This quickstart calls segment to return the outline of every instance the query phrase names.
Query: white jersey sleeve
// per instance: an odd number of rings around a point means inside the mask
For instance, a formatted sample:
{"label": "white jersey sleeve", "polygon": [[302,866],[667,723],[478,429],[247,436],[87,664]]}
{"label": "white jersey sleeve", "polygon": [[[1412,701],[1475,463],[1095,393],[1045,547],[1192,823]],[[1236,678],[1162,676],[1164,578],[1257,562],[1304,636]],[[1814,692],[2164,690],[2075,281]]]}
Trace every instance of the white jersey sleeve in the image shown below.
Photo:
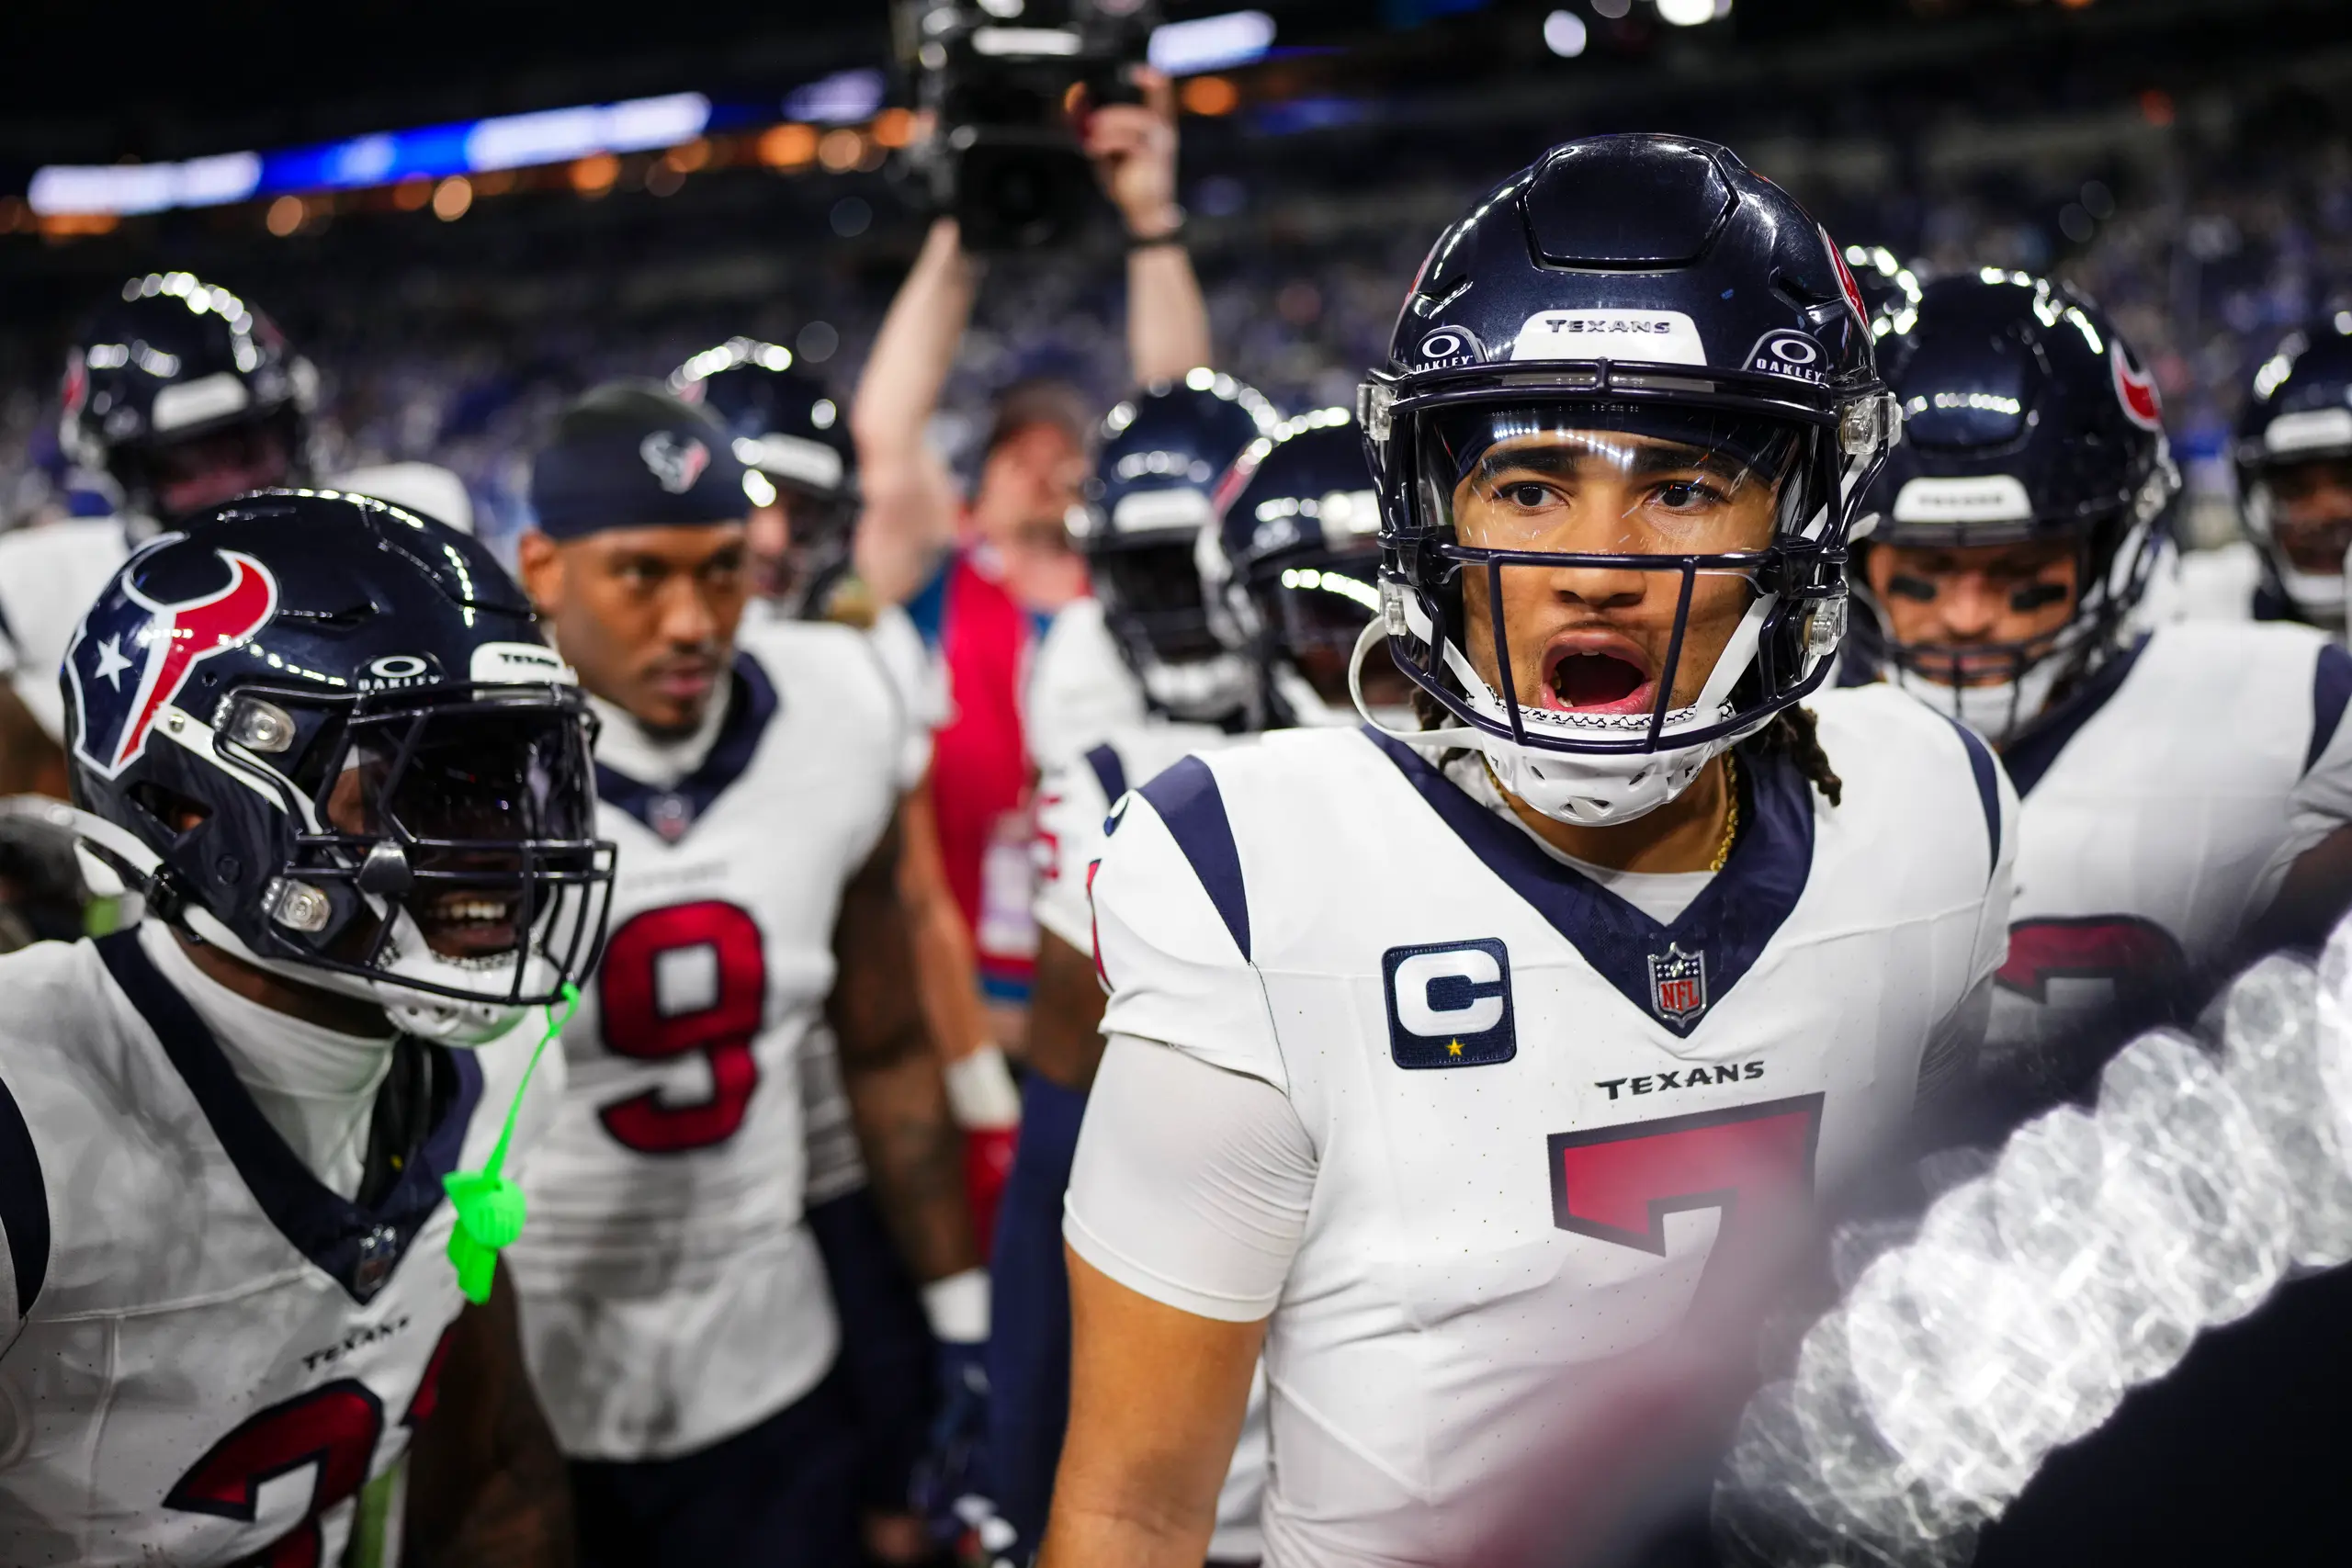
{"label": "white jersey sleeve", "polygon": [[2339,829],[2352,824],[2352,726],[2343,722],[2347,699],[2352,699],[2352,653],[2332,641],[2320,649],[2313,671],[2312,701],[2312,725],[2305,770],[2290,792],[2288,831],[2255,882],[2245,914],[2250,919],[2261,915],[2296,860]]}
{"label": "white jersey sleeve", "polygon": [[1071,761],[1104,737],[1145,725],[1149,716],[1143,690],[1105,626],[1101,603],[1089,596],[1076,600],[1058,612],[1036,647],[1023,694],[1023,719],[1030,757],[1042,772],[1049,772]]}
{"label": "white jersey sleeve", "polygon": [[1141,1294],[1200,1316],[1236,1322],[1253,1322],[1274,1310],[1304,1234],[1317,1170],[1314,1145],[1287,1094],[1259,1078],[1222,1070],[1182,1051],[1122,1034],[1111,1037],[1088,1101],[1065,1205],[1064,1238],[1089,1264]]}
{"label": "white jersey sleeve", "polygon": [[1256,1077],[1287,1090],[1288,1078],[1262,984],[1243,950],[1249,918],[1238,858],[1215,774],[1202,759],[1189,756],[1125,799],[1115,814],[1092,890],[1098,966],[1111,992],[1102,1030],[1173,1045],[1222,1068]]}
{"label": "white jersey sleeve", "polygon": [[1108,793],[1113,783],[1101,758],[1090,753],[1052,771],[1041,781],[1036,796],[1036,829],[1033,842],[1037,890],[1033,909],[1039,927],[1083,953],[1093,950],[1093,919],[1088,886],[1091,870],[1102,852],[1104,820],[1116,797]]}
{"label": "white jersey sleeve", "polygon": [[58,674],[75,629],[111,576],[130,555],[124,524],[118,517],[73,519],[0,536],[0,637],[11,649],[0,658],[22,704],[52,739],[62,740],[64,715]]}
{"label": "white jersey sleeve", "polygon": [[866,636],[900,705],[906,732],[898,770],[902,792],[919,784],[931,764],[933,733],[948,722],[952,710],[944,672],[936,655],[924,644],[912,621],[901,606],[881,606]]}

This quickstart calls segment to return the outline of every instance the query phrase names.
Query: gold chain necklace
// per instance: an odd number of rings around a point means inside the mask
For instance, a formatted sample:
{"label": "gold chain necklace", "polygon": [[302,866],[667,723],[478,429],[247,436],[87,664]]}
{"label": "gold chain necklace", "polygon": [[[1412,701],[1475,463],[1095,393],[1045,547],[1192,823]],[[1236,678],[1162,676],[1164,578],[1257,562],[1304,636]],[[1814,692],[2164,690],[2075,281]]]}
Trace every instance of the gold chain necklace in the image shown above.
{"label": "gold chain necklace", "polygon": [[1708,869],[1711,874],[1722,873],[1735,846],[1740,818],[1736,766],[1734,754],[1726,751],[1724,755],[1727,805],[1724,836]]}
{"label": "gold chain necklace", "polygon": [[[1724,833],[1717,850],[1707,869],[1710,874],[1722,873],[1735,846],[1740,820],[1736,764],[1734,753],[1727,751],[1723,754],[1725,769],[1727,806]],[[1508,795],[1489,759],[1481,752],[1480,759],[1491,784],[1498,795],[1508,799]]]}

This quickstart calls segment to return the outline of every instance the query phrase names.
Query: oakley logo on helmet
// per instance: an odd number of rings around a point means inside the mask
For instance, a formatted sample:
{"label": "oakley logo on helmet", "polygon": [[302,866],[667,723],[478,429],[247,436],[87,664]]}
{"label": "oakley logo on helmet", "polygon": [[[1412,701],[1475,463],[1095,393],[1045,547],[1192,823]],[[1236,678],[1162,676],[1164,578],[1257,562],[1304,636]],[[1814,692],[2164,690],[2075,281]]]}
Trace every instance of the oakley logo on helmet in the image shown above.
{"label": "oakley logo on helmet", "polygon": [[1441,327],[1430,332],[1422,339],[1418,349],[1419,357],[1428,366],[1477,363],[1483,355],[1475,337],[1466,330],[1457,327]]}
{"label": "oakley logo on helmet", "polygon": [[1817,343],[1803,333],[1777,329],[1762,335],[1748,357],[1749,370],[1784,377],[1818,386],[1825,382],[1825,354]]}
{"label": "oakley logo on helmet", "polygon": [[433,678],[432,665],[426,658],[411,654],[383,655],[370,661],[366,668],[365,682],[371,687],[380,689],[401,687],[423,683]]}
{"label": "oakley logo on helmet", "polygon": [[75,749],[82,759],[110,779],[141,754],[157,716],[176,700],[199,662],[245,644],[268,623],[277,604],[277,584],[261,562],[239,551],[215,551],[230,580],[218,591],[188,601],[161,602],[140,592],[131,571],[121,578],[119,592],[107,594],[85,616],[65,664],[80,719]]}
{"label": "oakley logo on helmet", "polygon": [[1515,337],[1510,356],[1512,361],[1616,359],[1704,366],[1709,361],[1695,321],[1684,312],[1610,309],[1545,310],[1527,319]]}
{"label": "oakley logo on helmet", "polygon": [[2109,355],[2116,395],[2126,415],[2134,424],[2150,431],[2162,431],[2161,403],[2153,376],[2132,365],[2120,340],[2115,339],[2109,343]]}
{"label": "oakley logo on helmet", "polygon": [[639,454],[662,490],[671,494],[683,494],[692,489],[711,460],[708,449],[701,441],[689,437],[683,440],[669,431],[658,431],[646,436],[639,444]]}
{"label": "oakley logo on helmet", "polygon": [[1382,960],[1393,1062],[1407,1069],[1462,1067],[1510,1061],[1517,1054],[1506,944],[1495,938],[1388,949]]}

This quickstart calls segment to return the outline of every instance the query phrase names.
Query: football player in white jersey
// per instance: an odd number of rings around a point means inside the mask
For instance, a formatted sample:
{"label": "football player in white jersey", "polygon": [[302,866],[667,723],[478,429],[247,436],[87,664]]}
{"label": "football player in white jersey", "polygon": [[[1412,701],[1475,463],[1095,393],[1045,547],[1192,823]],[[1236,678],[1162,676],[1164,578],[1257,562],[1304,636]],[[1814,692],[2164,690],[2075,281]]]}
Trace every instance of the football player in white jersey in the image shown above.
{"label": "football player in white jersey", "polygon": [[1881,363],[1905,412],[1905,437],[1865,500],[1878,520],[1858,553],[1857,589],[1870,609],[1840,678],[1886,677],[1972,728],[1998,749],[2023,801],[2017,896],[1985,1060],[1996,1115],[2014,1116],[2085,1088],[2109,1048],[2143,1025],[2193,1014],[2202,986],[2227,975],[2295,860],[2352,818],[2352,731],[2339,723],[2352,689],[2352,655],[2308,626],[2191,621],[2141,632],[2132,620],[2177,485],[2151,378],[2105,314],[2064,286],[1999,274],[1932,282],[1905,326],[1880,340]]}
{"label": "football player in white jersey", "polygon": [[1892,691],[1815,695],[1839,633],[1850,494],[1895,434],[1855,290],[1826,233],[1785,195],[1719,147],[1678,138],[1623,135],[1567,142],[1488,195],[1430,251],[1363,403],[1382,507],[1382,616],[1357,645],[1359,661],[1381,642],[1419,687],[1429,728],[1295,729],[1184,760],[1125,798],[1092,884],[1096,956],[1112,995],[1066,1206],[1075,1329],[1071,1412],[1042,1563],[1198,1564],[1261,1343],[1270,1390],[1271,1472],[1261,1516],[1268,1565],[1509,1562],[1507,1521],[1538,1492],[1558,1496],[1563,1446],[1624,1446],[1624,1410],[1598,1395],[1618,1358],[1671,1335],[1692,1305],[1718,1241],[1791,1216],[1906,1130],[1916,1104],[1967,1069],[2005,924],[2011,795],[1981,741]]}
{"label": "football player in white jersey", "polygon": [[1002,1053],[989,1037],[973,943],[948,886],[938,846],[930,774],[933,732],[951,717],[945,671],[902,605],[878,602],[854,570],[852,551],[861,507],[856,453],[840,400],[823,381],[796,367],[789,348],[737,337],[691,357],[669,378],[672,389],[723,423],[745,468],[752,509],[746,537],[751,581],[748,618],[837,622],[865,629],[880,659],[907,722],[904,777],[918,780],[899,807],[900,880],[927,1023],[945,1060],[951,1102],[966,1137],[967,1190],[985,1255],[1018,1128],[1018,1092]]}
{"label": "football player in white jersey", "polygon": [[[62,796],[66,781],[58,669],[80,615],[141,540],[203,508],[260,487],[311,483],[311,415],[318,376],[265,314],[242,298],[184,272],[133,277],[85,323],[69,355],[62,389],[61,446],[78,464],[108,474],[124,497],[120,516],[77,518],[0,536],[0,794],[34,790]],[[446,469],[411,462],[341,475],[331,487],[372,495],[469,532],[470,517],[462,483]]]}
{"label": "football player in white jersey", "polygon": [[2352,312],[2341,312],[2292,333],[2256,370],[2234,433],[2235,464],[2247,539],[2185,556],[2180,571],[2189,615],[2198,618],[2304,621],[2343,638],[2346,626],[2346,555],[2352,547]]}
{"label": "football player in white jersey", "polygon": [[[991,1260],[990,1469],[997,1507],[1023,1540],[1035,1540],[1046,1514],[1067,1414],[1069,1353],[1069,1290],[1060,1241],[1061,1209],[1087,1091],[1102,1057],[1103,994],[1094,968],[1088,885],[1105,841],[1104,822],[1121,798],[1191,752],[1212,750],[1270,728],[1354,722],[1346,671],[1355,642],[1377,609],[1377,505],[1360,434],[1345,412],[1330,409],[1283,423],[1250,445],[1217,487],[1221,504],[1204,542],[1168,552],[1159,570],[1186,572],[1203,586],[1190,615],[1164,614],[1129,630],[1155,660],[1200,655],[1186,639],[1199,615],[1247,677],[1224,724],[1149,719],[1113,731],[1041,784],[1039,813],[1039,961],[1023,1096],[1023,1135]],[[1211,1562],[1253,1562],[1262,1554],[1256,1519],[1266,1469],[1262,1384],[1259,1383],[1218,1504]],[[1403,705],[1403,680],[1384,658],[1368,676],[1389,704]]]}
{"label": "football player in white jersey", "polygon": [[1135,728],[1148,718],[1215,724],[1240,711],[1247,700],[1248,674],[1236,655],[1219,645],[1209,625],[1194,552],[1213,514],[1213,493],[1246,446],[1271,434],[1279,416],[1261,393],[1227,375],[1200,367],[1177,380],[1154,381],[1114,406],[1103,422],[1084,505],[1070,514],[1072,537],[1087,565],[1091,593],[1057,613],[1039,643],[1023,695],[1023,728],[1031,758],[1043,774],[1069,763],[1105,735]]}
{"label": "football player in white jersey", "polygon": [[559,1050],[537,1055],[564,995],[587,980],[609,890],[612,846],[595,841],[587,709],[518,591],[473,540],[378,502],[270,491],[205,512],[141,549],[87,608],[62,673],[80,840],[145,897],[145,920],[95,941],[40,942],[0,960],[0,1548],[15,1566],[381,1562],[570,1564],[571,1523],[560,1458],[532,1397],[495,1249],[512,1237],[519,1162],[551,1121],[564,1067]]}
{"label": "football player in white jersey", "polygon": [[[657,386],[620,383],[591,392],[569,412],[533,469],[537,529],[522,540],[521,573],[603,721],[596,755],[600,823],[618,845],[612,939],[569,1041],[573,1089],[532,1177],[533,1230],[514,1255],[527,1353],[559,1440],[573,1461],[582,1562],[638,1564],[855,1563],[862,1507],[902,1514],[935,1391],[925,1320],[976,1369],[988,1301],[967,1217],[955,1130],[912,987],[891,829],[906,778],[905,725],[868,639],[850,627],[797,621],[739,628],[748,590],[744,472],[718,425]],[[895,1434],[896,1450],[861,1450],[859,1431]]]}

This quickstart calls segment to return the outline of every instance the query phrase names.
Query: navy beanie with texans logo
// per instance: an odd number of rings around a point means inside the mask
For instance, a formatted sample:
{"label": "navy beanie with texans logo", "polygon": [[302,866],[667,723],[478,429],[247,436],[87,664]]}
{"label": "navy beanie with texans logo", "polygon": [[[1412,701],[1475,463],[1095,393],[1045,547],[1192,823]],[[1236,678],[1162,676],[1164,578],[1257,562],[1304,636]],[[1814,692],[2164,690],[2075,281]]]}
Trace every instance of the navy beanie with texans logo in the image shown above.
{"label": "navy beanie with texans logo", "polygon": [[560,418],[553,440],[534,460],[529,495],[540,531],[561,541],[605,529],[720,524],[746,519],[752,507],[744,487],[744,467],[733,454],[727,434],[709,415],[651,382],[620,381],[600,386],[582,395]]}

